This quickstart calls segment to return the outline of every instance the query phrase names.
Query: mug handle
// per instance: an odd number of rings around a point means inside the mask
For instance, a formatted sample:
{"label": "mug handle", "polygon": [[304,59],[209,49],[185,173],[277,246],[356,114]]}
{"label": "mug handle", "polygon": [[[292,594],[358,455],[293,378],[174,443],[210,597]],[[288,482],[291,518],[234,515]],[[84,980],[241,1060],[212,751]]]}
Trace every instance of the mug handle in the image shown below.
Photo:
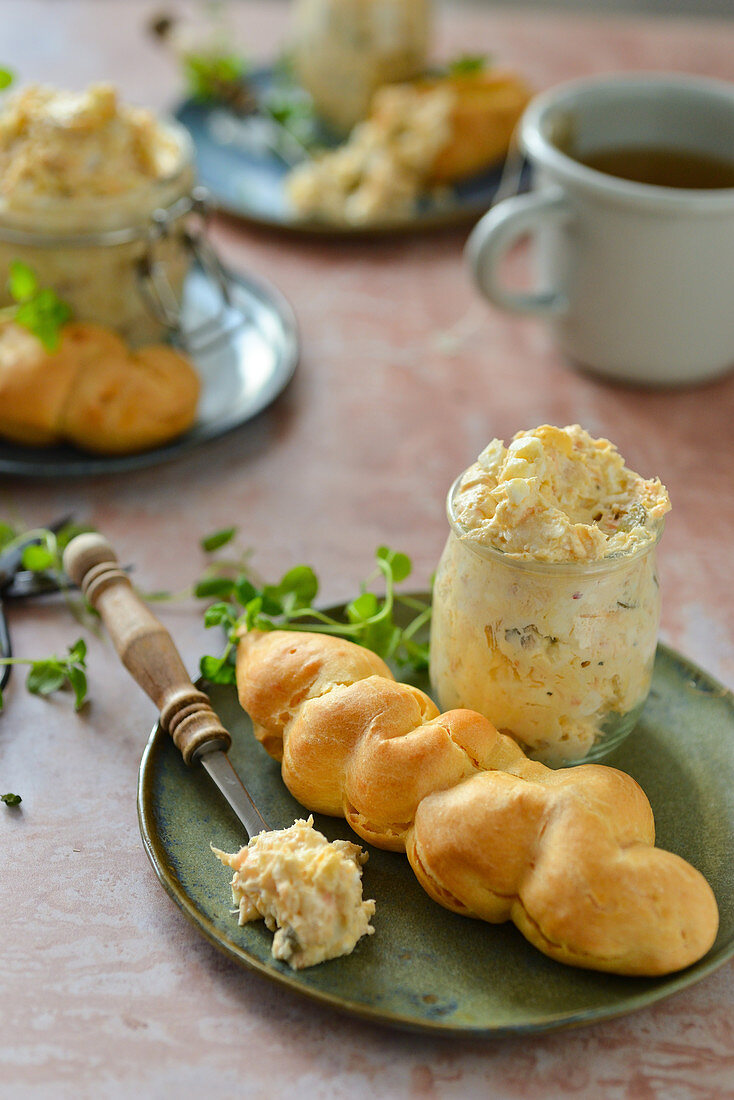
{"label": "mug handle", "polygon": [[565,222],[571,219],[571,210],[564,192],[559,188],[549,188],[541,191],[512,197],[502,201],[481,218],[471,233],[466,246],[466,257],[478,288],[493,304],[512,312],[544,316],[562,314],[569,306],[564,292],[557,289],[524,292],[509,290],[498,277],[502,259],[509,249],[524,235],[535,232],[545,220]]}

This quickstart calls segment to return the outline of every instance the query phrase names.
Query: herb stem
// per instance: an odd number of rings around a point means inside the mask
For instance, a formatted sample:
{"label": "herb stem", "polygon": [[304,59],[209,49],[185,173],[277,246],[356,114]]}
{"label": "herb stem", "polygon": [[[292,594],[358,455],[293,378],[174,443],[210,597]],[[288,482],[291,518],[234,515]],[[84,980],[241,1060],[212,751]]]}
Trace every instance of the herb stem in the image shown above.
{"label": "herb stem", "polygon": [[430,607],[426,607],[425,610],[412,621],[409,626],[404,629],[403,634],[403,640],[410,640],[426,623],[430,621],[432,610]]}

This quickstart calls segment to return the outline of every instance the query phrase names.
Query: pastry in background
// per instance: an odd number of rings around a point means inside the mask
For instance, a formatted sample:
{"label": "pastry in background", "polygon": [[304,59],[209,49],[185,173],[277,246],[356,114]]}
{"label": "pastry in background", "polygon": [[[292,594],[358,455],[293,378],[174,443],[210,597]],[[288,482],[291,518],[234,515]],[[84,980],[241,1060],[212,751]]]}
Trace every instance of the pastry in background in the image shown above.
{"label": "pastry in background", "polygon": [[444,77],[426,78],[417,82],[418,89],[428,93],[447,86],[452,94],[452,106],[450,116],[450,137],[430,166],[430,183],[452,183],[476,174],[507,155],[515,127],[532,94],[530,87],[520,76],[509,70],[488,68],[472,72],[457,72]]}
{"label": "pastry in background", "polygon": [[48,352],[37,337],[16,323],[10,322],[0,326],[0,435],[16,443],[41,446],[69,443],[85,451],[100,454],[128,454],[157,447],[181,435],[194,423],[200,391],[199,377],[189,361],[171,347],[157,343],[133,351],[113,331],[94,324],[72,322],[61,329],[58,351]]}

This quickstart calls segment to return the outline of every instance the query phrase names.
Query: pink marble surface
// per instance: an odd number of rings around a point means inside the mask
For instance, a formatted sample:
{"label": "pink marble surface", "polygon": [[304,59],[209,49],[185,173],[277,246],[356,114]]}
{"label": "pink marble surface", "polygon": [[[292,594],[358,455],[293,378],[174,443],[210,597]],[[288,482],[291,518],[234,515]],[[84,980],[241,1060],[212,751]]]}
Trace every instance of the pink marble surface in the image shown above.
{"label": "pink marble surface", "polygon": [[[609,386],[568,369],[537,322],[504,317],[476,300],[461,259],[464,231],[371,242],[290,241],[223,221],[215,233],[226,260],[275,281],[297,309],[304,354],[297,377],[283,398],[255,423],[179,461],[138,475],[59,484],[1,482],[0,514],[40,523],[67,509],[106,532],[147,589],[184,586],[201,568],[199,536],[237,522],[260,570],[274,574],[304,559],[319,569],[326,601],[346,598],[369,568],[373,548],[384,541],[414,556],[417,584],[426,585],[446,535],[442,504],[447,485],[489,439],[543,422],[575,422],[614,439],[634,469],[664,477],[674,502],[661,553],[664,638],[731,686],[734,682],[734,594],[731,573],[734,377],[691,391],[650,393]],[[661,1004],[622,1019],[574,1032],[493,1042],[439,1041],[370,1026],[315,1007],[229,963],[195,933],[158,885],[141,847],[134,805],[139,756],[155,715],[105,645],[91,638],[89,664],[92,704],[78,717],[64,695],[46,701],[28,695],[16,675],[0,723],[0,787],[23,794],[20,812],[0,807],[0,1095],[30,1097],[106,1096],[337,1097],[495,1098],[604,1097],[613,1100],[704,1100],[734,1096],[733,982],[731,965]],[[440,15],[440,52],[485,49],[522,69],[539,88],[575,75],[631,68],[677,69],[734,79],[734,23],[711,21],[590,18],[446,7]],[[5,0],[0,7],[3,58],[23,75],[76,86],[111,77],[132,100],[163,106],[176,95],[176,73],[142,34],[153,4],[117,0]],[[18,655],[61,651],[79,632],[62,607],[50,604],[13,608],[12,625]],[[264,1],[237,5],[244,40],[256,56],[271,57],[288,24],[284,7]],[[208,643],[196,607],[186,602],[162,613],[192,671]]]}

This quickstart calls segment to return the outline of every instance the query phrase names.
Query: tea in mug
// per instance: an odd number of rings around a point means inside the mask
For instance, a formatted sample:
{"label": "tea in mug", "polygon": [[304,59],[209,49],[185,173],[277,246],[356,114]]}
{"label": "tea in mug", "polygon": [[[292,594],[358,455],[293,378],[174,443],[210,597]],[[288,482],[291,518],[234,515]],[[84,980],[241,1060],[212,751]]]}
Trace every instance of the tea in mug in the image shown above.
{"label": "tea in mug", "polygon": [[601,149],[574,158],[581,164],[608,175],[634,182],[662,187],[692,189],[709,189],[734,188],[734,161],[703,153],[674,148],[647,146],[630,146]]}

